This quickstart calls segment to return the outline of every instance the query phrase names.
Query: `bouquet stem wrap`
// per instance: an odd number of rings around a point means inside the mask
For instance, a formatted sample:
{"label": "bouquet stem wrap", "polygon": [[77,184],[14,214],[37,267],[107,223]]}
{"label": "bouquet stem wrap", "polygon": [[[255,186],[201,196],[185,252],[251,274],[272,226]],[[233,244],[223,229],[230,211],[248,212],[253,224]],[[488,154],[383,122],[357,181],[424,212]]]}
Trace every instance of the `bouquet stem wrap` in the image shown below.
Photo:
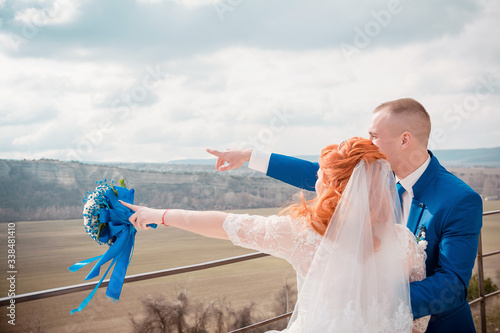
{"label": "bouquet stem wrap", "polygon": [[[70,272],[74,272],[91,263],[97,260],[98,261],[88,274],[85,280],[91,279],[99,275],[101,266],[110,261],[112,261],[105,273],[92,291],[84,300],[77,309],[73,309],[70,314],[83,310],[90,301],[102,283],[109,271],[113,269],[106,292],[106,296],[114,301],[118,301],[120,296],[128,266],[132,257],[134,246],[136,230],[134,226],[129,222],[129,218],[134,212],[121,204],[118,200],[133,204],[134,196],[134,189],[129,190],[123,187],[112,187],[104,193],[105,200],[100,201],[105,203],[105,207],[100,208],[98,215],[99,223],[105,225],[100,232],[97,240],[101,242],[111,244],[107,252],[103,255],[81,261],[69,267]],[[148,225],[154,229],[157,225]]]}

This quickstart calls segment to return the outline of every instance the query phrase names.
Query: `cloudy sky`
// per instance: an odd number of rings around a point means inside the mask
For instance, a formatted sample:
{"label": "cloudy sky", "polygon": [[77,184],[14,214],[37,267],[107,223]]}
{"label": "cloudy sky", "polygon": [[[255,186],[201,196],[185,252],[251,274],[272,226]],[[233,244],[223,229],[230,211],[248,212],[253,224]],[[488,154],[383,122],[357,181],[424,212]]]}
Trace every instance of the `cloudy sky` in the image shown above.
{"label": "cloudy sky", "polygon": [[165,162],[174,159],[207,157],[206,146],[217,149],[251,147],[291,154],[318,154],[323,146],[354,136],[366,136],[372,110],[382,102],[403,97],[412,97],[423,103],[433,120],[432,149],[449,149],[495,147],[500,145],[500,42],[500,0],[360,0],[348,1],[326,0],[54,0],[0,0],[0,158],[17,159],[51,158],[60,160]]}

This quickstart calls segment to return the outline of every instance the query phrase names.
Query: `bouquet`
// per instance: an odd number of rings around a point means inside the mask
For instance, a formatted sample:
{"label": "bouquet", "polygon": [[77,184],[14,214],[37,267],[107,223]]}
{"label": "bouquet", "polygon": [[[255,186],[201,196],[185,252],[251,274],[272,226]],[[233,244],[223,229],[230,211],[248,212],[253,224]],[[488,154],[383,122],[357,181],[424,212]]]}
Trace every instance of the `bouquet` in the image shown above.
{"label": "bouquet", "polygon": [[[134,189],[128,190],[123,180],[119,180],[120,186],[115,187],[114,182],[108,183],[106,179],[104,181],[96,182],[97,186],[94,191],[88,192],[84,199],[83,216],[85,230],[94,241],[101,245],[106,243],[109,247],[105,254],[79,262],[69,268],[70,271],[75,272],[90,263],[99,260],[84,280],[89,280],[99,275],[101,266],[111,260],[111,264],[94,289],[78,308],[72,310],[70,314],[80,311],[88,304],[110,270],[114,267],[106,292],[107,297],[115,301],[119,300],[126,272],[132,256],[136,231],[135,227],[129,222],[129,218],[134,212],[121,204],[118,200],[133,204],[134,197]],[[154,223],[150,227],[157,228]]]}

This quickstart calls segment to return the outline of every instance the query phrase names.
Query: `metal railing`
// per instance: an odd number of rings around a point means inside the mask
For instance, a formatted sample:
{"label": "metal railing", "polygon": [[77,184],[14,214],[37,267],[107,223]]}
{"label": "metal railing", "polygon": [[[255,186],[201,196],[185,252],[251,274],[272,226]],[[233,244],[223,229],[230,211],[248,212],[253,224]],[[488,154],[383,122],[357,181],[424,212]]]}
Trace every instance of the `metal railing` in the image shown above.
{"label": "metal railing", "polygon": [[[192,265],[174,268],[133,275],[125,277],[124,283],[134,282],[185,273],[197,271],[263,257],[268,256],[268,254],[258,252],[239,256]],[[16,303],[48,298],[82,291],[91,290],[96,286],[98,282],[91,282],[81,284],[16,295],[15,297],[6,297],[0,298],[0,306],[8,305],[13,298]],[[482,252],[482,237],[480,232],[477,258],[478,266],[478,274],[479,298],[468,303],[471,305],[479,303],[480,307],[481,332],[486,333],[486,299],[496,295],[500,295],[500,290],[485,295],[484,284],[484,275],[483,258],[495,255],[500,254],[500,250],[484,254]],[[292,312],[291,312],[239,329],[231,331],[230,333],[241,333],[291,316]],[[483,216],[499,214],[500,210],[494,211],[484,212]],[[109,284],[109,279],[103,281],[100,287],[105,287]]]}
{"label": "metal railing", "polygon": [[[225,265],[249,260],[269,256],[268,254],[258,252],[208,262],[186,266],[138,274],[134,275],[126,276],[124,280],[124,284],[127,283],[174,275],[202,270]],[[6,297],[0,298],[0,306],[8,305],[13,298],[17,304],[18,303],[47,298],[69,294],[82,291],[93,290],[98,283],[98,281],[81,284],[57,288],[34,292],[17,295],[13,297]],[[102,283],[100,287],[105,287],[109,284],[109,279],[105,279]]]}
{"label": "metal railing", "polygon": [[[487,333],[486,314],[486,299],[493,296],[500,294],[500,290],[485,295],[484,280],[484,273],[483,258],[495,255],[500,254],[500,250],[491,252],[484,254],[482,252],[482,233],[480,233],[479,238],[477,258],[478,270],[478,278],[479,296],[480,297],[468,303],[472,305],[476,303],[480,303],[480,311],[481,333]],[[486,216],[500,213],[500,209],[495,211],[485,212],[484,211],[483,216]]]}

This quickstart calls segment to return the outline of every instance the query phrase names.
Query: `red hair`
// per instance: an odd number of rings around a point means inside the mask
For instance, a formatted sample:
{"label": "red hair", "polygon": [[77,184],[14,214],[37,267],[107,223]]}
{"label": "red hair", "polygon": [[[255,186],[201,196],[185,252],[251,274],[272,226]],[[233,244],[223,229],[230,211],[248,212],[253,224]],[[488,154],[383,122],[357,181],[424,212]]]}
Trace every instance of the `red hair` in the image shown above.
{"label": "red hair", "polygon": [[344,191],[356,165],[362,160],[369,163],[379,159],[386,159],[385,155],[380,152],[377,146],[374,145],[371,140],[358,137],[354,137],[341,143],[340,148],[338,144],[329,145],[322,150],[319,162],[323,175],[323,183],[320,187],[320,192],[315,199],[307,201],[304,198],[303,193],[300,194],[300,202],[292,205],[284,209],[281,213],[290,215],[293,217],[306,218],[317,233],[324,235],[331,218]]}

